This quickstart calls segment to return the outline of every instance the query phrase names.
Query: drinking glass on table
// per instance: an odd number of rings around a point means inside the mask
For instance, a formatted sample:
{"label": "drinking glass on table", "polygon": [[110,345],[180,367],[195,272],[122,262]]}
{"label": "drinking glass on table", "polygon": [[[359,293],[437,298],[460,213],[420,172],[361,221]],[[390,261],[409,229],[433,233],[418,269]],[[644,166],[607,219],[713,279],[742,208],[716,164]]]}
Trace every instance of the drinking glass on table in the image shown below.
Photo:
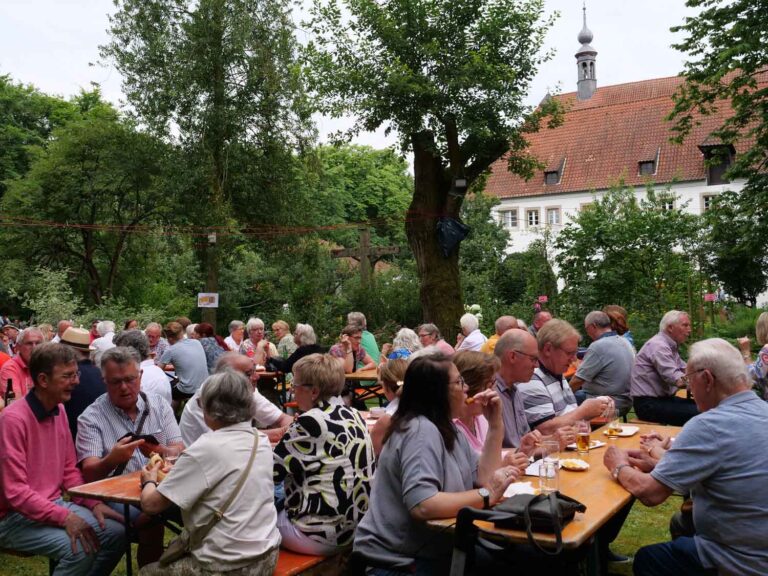
{"label": "drinking glass on table", "polygon": [[539,489],[542,494],[548,494],[557,491],[559,488],[559,477],[558,462],[544,459],[540,461],[539,472]]}
{"label": "drinking glass on table", "polygon": [[165,451],[164,461],[168,464],[172,466],[176,463],[180,455],[181,451],[178,447],[167,447]]}
{"label": "drinking glass on table", "polygon": [[621,434],[622,430],[622,426],[620,412],[618,409],[613,409],[606,412],[606,417],[609,421],[607,427],[607,434],[609,438],[617,438]]}
{"label": "drinking glass on table", "polygon": [[541,443],[542,451],[542,459],[547,462],[553,462],[557,466],[559,462],[559,454],[560,448],[558,440],[546,440]]}
{"label": "drinking glass on table", "polygon": [[590,444],[591,426],[589,421],[585,420],[580,420],[575,423],[576,433],[576,445],[578,454],[582,456],[588,455]]}

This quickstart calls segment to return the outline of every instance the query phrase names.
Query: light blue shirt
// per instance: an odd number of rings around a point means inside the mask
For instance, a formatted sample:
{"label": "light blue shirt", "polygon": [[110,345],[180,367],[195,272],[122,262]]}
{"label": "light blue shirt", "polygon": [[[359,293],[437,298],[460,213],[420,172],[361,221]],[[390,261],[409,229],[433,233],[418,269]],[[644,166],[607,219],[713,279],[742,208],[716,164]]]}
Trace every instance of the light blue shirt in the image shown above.
{"label": "light blue shirt", "polygon": [[695,541],[701,562],[707,568],[720,567],[725,573],[752,576],[768,575],[768,547],[766,543],[766,528],[768,524],[768,498],[765,493],[768,482],[768,460],[763,452],[768,444],[768,405],[751,391],[745,391],[726,398],[716,407],[693,418],[686,424],[670,449],[651,473],[652,477],[673,490],[692,493],[694,522],[696,529]]}

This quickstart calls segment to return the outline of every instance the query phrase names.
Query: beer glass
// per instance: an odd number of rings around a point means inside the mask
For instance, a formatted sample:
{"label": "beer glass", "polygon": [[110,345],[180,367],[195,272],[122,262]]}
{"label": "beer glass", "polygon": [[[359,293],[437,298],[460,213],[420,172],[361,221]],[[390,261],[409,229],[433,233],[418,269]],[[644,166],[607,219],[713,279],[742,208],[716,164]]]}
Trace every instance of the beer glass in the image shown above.
{"label": "beer glass", "polygon": [[576,441],[577,451],[579,455],[584,456],[588,455],[590,444],[591,426],[588,420],[581,420],[576,422],[575,426],[576,428]]}

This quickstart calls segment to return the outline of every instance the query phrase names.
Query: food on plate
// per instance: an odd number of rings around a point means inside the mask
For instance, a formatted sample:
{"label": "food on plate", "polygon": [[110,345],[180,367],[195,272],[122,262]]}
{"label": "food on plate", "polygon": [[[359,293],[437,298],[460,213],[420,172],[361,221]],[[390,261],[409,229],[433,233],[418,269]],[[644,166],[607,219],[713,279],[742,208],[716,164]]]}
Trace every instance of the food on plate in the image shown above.
{"label": "food on plate", "polygon": [[577,459],[561,459],[560,462],[561,467],[568,470],[577,471],[584,471],[589,468],[589,464],[583,460]]}

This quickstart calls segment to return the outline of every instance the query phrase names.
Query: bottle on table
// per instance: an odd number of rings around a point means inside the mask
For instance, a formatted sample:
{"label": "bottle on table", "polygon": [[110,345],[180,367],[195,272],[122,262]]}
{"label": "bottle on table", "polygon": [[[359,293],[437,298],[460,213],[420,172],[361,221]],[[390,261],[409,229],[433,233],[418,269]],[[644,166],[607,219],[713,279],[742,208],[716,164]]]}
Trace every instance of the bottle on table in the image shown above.
{"label": "bottle on table", "polygon": [[8,377],[7,381],[6,392],[5,390],[4,399],[5,407],[8,407],[16,400],[16,396],[12,384],[12,379]]}

